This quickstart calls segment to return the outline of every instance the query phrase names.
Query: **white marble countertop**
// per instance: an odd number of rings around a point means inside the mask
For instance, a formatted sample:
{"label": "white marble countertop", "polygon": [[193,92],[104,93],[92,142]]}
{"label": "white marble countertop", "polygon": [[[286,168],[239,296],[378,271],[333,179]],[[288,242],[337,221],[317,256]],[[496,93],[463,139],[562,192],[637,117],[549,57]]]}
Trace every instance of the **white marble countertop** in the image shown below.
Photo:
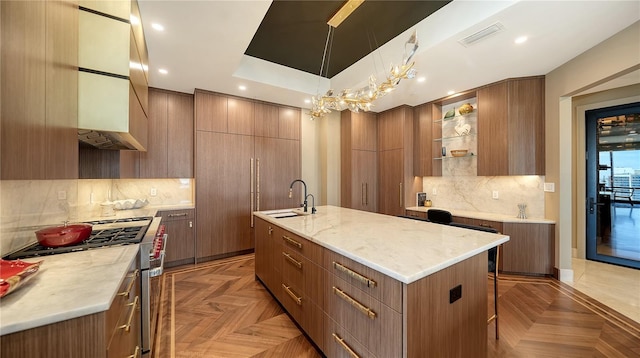
{"label": "white marble countertop", "polygon": [[385,215],[331,206],[319,206],[316,214],[276,219],[263,212],[254,212],[256,216],[262,218],[316,243],[407,284],[411,283],[505,242],[509,240],[508,235],[494,234]]}
{"label": "white marble countertop", "polygon": [[534,218],[520,219],[515,216],[500,214],[471,211],[458,210],[439,207],[421,207],[415,206],[413,207],[407,207],[406,210],[426,212],[430,209],[439,209],[449,211],[454,216],[499,222],[508,223],[528,223],[551,224],[555,224],[555,221],[542,218]]}
{"label": "white marble countertop", "polygon": [[11,333],[107,310],[113,301],[118,289],[125,278],[132,262],[137,256],[139,245],[125,245],[36,258],[23,259],[27,262],[35,262],[43,260],[38,273],[19,289],[0,299],[0,336]]}

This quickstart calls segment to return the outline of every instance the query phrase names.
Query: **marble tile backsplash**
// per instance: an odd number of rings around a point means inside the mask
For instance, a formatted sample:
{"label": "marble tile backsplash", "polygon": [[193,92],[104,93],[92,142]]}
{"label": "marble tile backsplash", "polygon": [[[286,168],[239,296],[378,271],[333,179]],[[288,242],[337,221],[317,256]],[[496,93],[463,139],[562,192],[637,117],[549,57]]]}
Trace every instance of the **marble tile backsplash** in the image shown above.
{"label": "marble tile backsplash", "polygon": [[[65,220],[73,222],[86,220],[101,216],[101,203],[109,200],[135,199],[148,200],[150,206],[193,205],[195,196],[194,179],[84,179],[80,180],[32,180],[0,181],[0,257],[36,241],[34,233],[39,227],[63,224]],[[156,195],[151,197],[151,188],[155,189]]]}
{"label": "marble tile backsplash", "polygon": [[[527,217],[534,218],[544,218],[544,193],[543,188],[544,176],[500,176],[492,177],[463,176],[459,177],[423,177],[423,190],[432,202],[434,207],[483,212],[518,216],[518,204],[523,203],[527,205],[526,210]],[[498,199],[492,199],[494,190],[498,192]],[[435,188],[436,194],[432,194]]]}

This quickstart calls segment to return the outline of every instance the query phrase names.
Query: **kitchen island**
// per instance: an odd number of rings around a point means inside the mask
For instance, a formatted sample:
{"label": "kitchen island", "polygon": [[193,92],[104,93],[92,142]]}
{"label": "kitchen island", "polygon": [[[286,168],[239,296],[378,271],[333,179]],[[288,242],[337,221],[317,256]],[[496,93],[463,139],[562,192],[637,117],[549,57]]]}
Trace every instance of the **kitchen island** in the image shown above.
{"label": "kitchen island", "polygon": [[255,212],[256,275],[320,349],[328,356],[422,357],[431,356],[468,356],[481,357],[486,355],[487,321],[487,250],[508,241],[508,236],[475,231],[332,206],[321,206],[315,215],[301,215],[279,218],[272,212]]}

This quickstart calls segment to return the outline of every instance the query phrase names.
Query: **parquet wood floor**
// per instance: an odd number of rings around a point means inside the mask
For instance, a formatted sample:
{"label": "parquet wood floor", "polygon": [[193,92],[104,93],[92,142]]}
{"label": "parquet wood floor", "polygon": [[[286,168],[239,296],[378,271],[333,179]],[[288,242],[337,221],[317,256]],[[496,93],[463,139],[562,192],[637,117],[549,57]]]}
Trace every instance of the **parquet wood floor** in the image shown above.
{"label": "parquet wood floor", "polygon": [[[161,315],[153,358],[248,357],[322,357],[259,282],[255,280],[253,254],[198,265],[167,270],[163,278]],[[500,279],[500,340],[495,340],[493,322],[488,328],[488,357],[640,357],[640,325],[572,288],[553,279],[521,277],[502,275]],[[490,312],[493,304],[491,290],[489,302]],[[491,287],[492,281],[488,279],[487,284]]]}

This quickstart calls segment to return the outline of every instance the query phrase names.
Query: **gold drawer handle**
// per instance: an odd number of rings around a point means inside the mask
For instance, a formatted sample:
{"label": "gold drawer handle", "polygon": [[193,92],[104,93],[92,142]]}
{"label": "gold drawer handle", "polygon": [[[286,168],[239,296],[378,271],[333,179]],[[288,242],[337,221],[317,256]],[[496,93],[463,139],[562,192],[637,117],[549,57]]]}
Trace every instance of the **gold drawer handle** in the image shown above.
{"label": "gold drawer handle", "polygon": [[302,269],[302,262],[296,260],[289,254],[285,252],[282,252],[283,256],[291,263],[300,269]]}
{"label": "gold drawer handle", "polygon": [[136,345],[135,350],[133,354],[126,357],[127,358],[137,358],[139,356],[140,348],[141,347],[137,346]]}
{"label": "gold drawer handle", "polygon": [[186,216],[189,214],[185,213],[172,213],[174,214],[169,214],[168,217],[179,217]]}
{"label": "gold drawer handle", "polygon": [[130,331],[132,321],[138,304],[139,298],[137,295],[134,300],[134,302],[128,304],[128,306],[131,306],[131,309],[128,320],[126,324],[118,327],[120,329],[124,329],[126,333]]}
{"label": "gold drawer handle", "polygon": [[139,270],[137,269],[132,273],[128,275],[127,274],[127,278],[131,278],[131,280],[128,285],[126,290],[117,294],[118,296],[122,296],[127,298],[128,299],[130,295],[130,293],[137,279],[139,274]]}
{"label": "gold drawer handle", "polygon": [[332,333],[332,337],[333,336],[335,341],[341,345],[345,351],[346,351],[354,358],[360,358],[344,341],[344,340],[335,333]]}
{"label": "gold drawer handle", "polygon": [[352,305],[352,306],[356,308],[361,312],[369,317],[369,318],[374,319],[376,318],[376,313],[374,312],[369,308],[363,305],[359,302],[342,291],[334,286],[333,289],[334,294],[341,298]]}
{"label": "gold drawer handle", "polygon": [[293,246],[299,247],[297,248],[302,249],[302,243],[296,241],[285,235],[282,236],[282,237],[284,241]]}
{"label": "gold drawer handle", "polygon": [[365,284],[369,287],[376,287],[377,283],[373,280],[356,272],[341,264],[334,261],[333,265],[335,269],[344,273],[345,273],[351,277]]}
{"label": "gold drawer handle", "polygon": [[282,286],[285,290],[288,295],[295,301],[297,305],[302,305],[302,297],[300,297],[296,296],[294,292],[290,289],[290,287],[284,284],[282,284]]}

